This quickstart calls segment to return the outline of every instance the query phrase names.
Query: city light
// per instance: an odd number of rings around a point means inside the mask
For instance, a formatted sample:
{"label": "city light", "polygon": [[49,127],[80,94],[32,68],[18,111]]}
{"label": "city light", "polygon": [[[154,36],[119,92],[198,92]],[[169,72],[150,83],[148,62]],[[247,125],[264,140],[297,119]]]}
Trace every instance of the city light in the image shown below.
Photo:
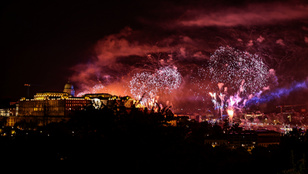
{"label": "city light", "polygon": [[227,111],[229,118],[230,122],[232,122],[234,111],[231,109],[227,109]]}

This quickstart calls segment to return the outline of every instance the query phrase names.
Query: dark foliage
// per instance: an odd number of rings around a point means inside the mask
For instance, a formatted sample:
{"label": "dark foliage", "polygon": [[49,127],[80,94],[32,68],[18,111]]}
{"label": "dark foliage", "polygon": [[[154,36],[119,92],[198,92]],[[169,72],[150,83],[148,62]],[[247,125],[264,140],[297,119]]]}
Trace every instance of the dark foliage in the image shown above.
{"label": "dark foliage", "polygon": [[[156,171],[168,170],[176,172],[179,171],[195,171],[215,173],[225,173],[229,172],[244,173],[303,173],[307,172],[308,140],[307,135],[300,134],[301,130],[295,130],[286,136],[282,137],[280,145],[265,147],[256,146],[249,154],[245,148],[232,149],[224,145],[213,147],[204,143],[205,138],[220,139],[224,138],[227,134],[222,132],[239,132],[242,130],[236,125],[230,127],[226,126],[212,125],[206,122],[199,123],[192,121],[188,121],[187,117],[173,117],[172,113],[166,114],[141,111],[137,109],[132,109],[130,113],[120,109],[111,109],[93,110],[89,109],[86,111],[80,111],[75,113],[68,122],[51,123],[43,127],[32,128],[36,126],[23,122],[18,123],[14,126],[28,126],[30,127],[22,130],[16,130],[16,135],[12,136],[4,136],[0,137],[0,145],[3,150],[1,156],[1,161],[28,162],[46,162],[62,160],[68,161],[71,165],[80,164],[100,164],[93,166],[99,168],[105,168],[117,170],[150,171]],[[170,126],[168,121],[173,120],[177,121],[177,126]],[[1,130],[9,132],[13,129],[8,127]]]}

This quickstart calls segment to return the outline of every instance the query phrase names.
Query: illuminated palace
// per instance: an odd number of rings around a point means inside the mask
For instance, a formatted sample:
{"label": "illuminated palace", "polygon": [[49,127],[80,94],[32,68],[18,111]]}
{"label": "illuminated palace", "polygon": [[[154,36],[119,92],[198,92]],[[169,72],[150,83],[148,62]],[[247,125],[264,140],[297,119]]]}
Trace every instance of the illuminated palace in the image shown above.
{"label": "illuminated palace", "polygon": [[81,97],[74,97],[75,93],[73,85],[69,83],[65,84],[63,92],[46,92],[36,93],[33,99],[21,98],[19,102],[19,107],[18,105],[16,116],[38,116],[59,117],[64,117],[68,116],[74,112],[74,111],[83,110],[87,108],[99,109],[104,107],[108,107],[125,106],[126,108],[130,108],[134,102],[134,100],[127,96],[125,97],[121,97],[105,93],[87,94]]}

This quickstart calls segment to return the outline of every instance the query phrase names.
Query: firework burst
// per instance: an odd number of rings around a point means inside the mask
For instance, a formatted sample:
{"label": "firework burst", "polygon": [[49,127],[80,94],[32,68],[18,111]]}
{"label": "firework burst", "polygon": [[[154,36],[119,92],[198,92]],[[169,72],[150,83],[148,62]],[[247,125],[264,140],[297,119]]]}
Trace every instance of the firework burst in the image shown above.
{"label": "firework burst", "polygon": [[176,88],[177,90],[180,86],[182,81],[182,77],[180,73],[178,72],[176,67],[166,66],[167,67],[162,67],[154,73],[146,72],[136,73],[132,78],[129,85],[131,92],[131,93],[135,98],[139,100],[143,96],[141,103],[146,106],[154,106],[157,101],[158,95],[171,94]]}
{"label": "firework burst", "polygon": [[225,87],[228,87],[228,92],[235,93],[239,91],[243,94],[254,94],[260,91],[267,83],[268,67],[264,64],[261,58],[256,54],[251,54],[245,51],[240,51],[228,46],[226,47],[219,47],[210,58],[209,65],[209,75],[211,78],[211,83],[215,85],[219,83],[223,83]]}
{"label": "firework burst", "polygon": [[[240,51],[230,47],[219,47],[210,58],[209,62],[208,75],[211,79],[209,85],[211,90],[217,91],[218,98],[211,93],[212,101],[215,106],[215,109],[219,110],[221,117],[226,107],[231,121],[234,114],[234,109],[241,109],[246,103],[249,98],[249,96],[253,96],[260,93],[265,86],[267,85],[267,81],[269,77],[269,72],[268,67],[264,64],[262,60],[259,56],[255,54],[251,54],[245,51]],[[220,102],[216,101],[219,99]]]}

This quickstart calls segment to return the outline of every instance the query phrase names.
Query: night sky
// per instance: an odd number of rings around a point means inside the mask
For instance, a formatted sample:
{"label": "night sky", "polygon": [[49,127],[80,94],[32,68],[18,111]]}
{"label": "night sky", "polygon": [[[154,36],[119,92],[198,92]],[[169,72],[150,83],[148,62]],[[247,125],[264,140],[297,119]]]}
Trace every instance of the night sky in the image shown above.
{"label": "night sky", "polygon": [[[68,79],[74,84],[77,93],[86,90],[90,91],[95,85],[100,84],[104,86],[103,91],[122,95],[129,95],[127,84],[136,72],[141,72],[146,69],[157,69],[148,54],[157,55],[159,60],[165,60],[164,65],[175,66],[182,76],[183,82],[180,89],[184,91],[189,87],[191,91],[195,89],[186,84],[191,84],[192,69],[197,69],[200,64],[205,64],[219,46],[227,46],[261,56],[269,68],[274,70],[277,77],[277,83],[274,88],[280,88],[287,87],[294,83],[305,80],[308,76],[308,3],[304,1],[250,1],[246,0],[229,1],[225,0],[201,1],[133,1],[129,2],[115,1],[56,1],[9,1],[1,5],[1,67],[1,83],[0,98],[8,98],[15,100],[26,95],[25,83],[32,83],[31,93],[42,91],[61,91]],[[172,62],[168,61],[168,53],[173,55]],[[178,92],[177,95],[187,95]]]}
{"label": "night sky", "polygon": [[62,89],[72,73],[71,67],[81,62],[87,62],[93,53],[92,49],[96,42],[107,35],[118,32],[126,26],[137,26],[136,18],[140,12],[144,11],[142,6],[138,7],[138,3],[131,3],[116,1],[109,2],[97,1],[52,1],[48,2],[38,1],[9,1],[1,5],[1,58],[2,62],[1,71],[1,88],[0,96],[3,98],[12,98],[16,99],[26,95],[25,83],[33,84],[31,91],[35,92],[43,90],[47,90],[57,91]]}

